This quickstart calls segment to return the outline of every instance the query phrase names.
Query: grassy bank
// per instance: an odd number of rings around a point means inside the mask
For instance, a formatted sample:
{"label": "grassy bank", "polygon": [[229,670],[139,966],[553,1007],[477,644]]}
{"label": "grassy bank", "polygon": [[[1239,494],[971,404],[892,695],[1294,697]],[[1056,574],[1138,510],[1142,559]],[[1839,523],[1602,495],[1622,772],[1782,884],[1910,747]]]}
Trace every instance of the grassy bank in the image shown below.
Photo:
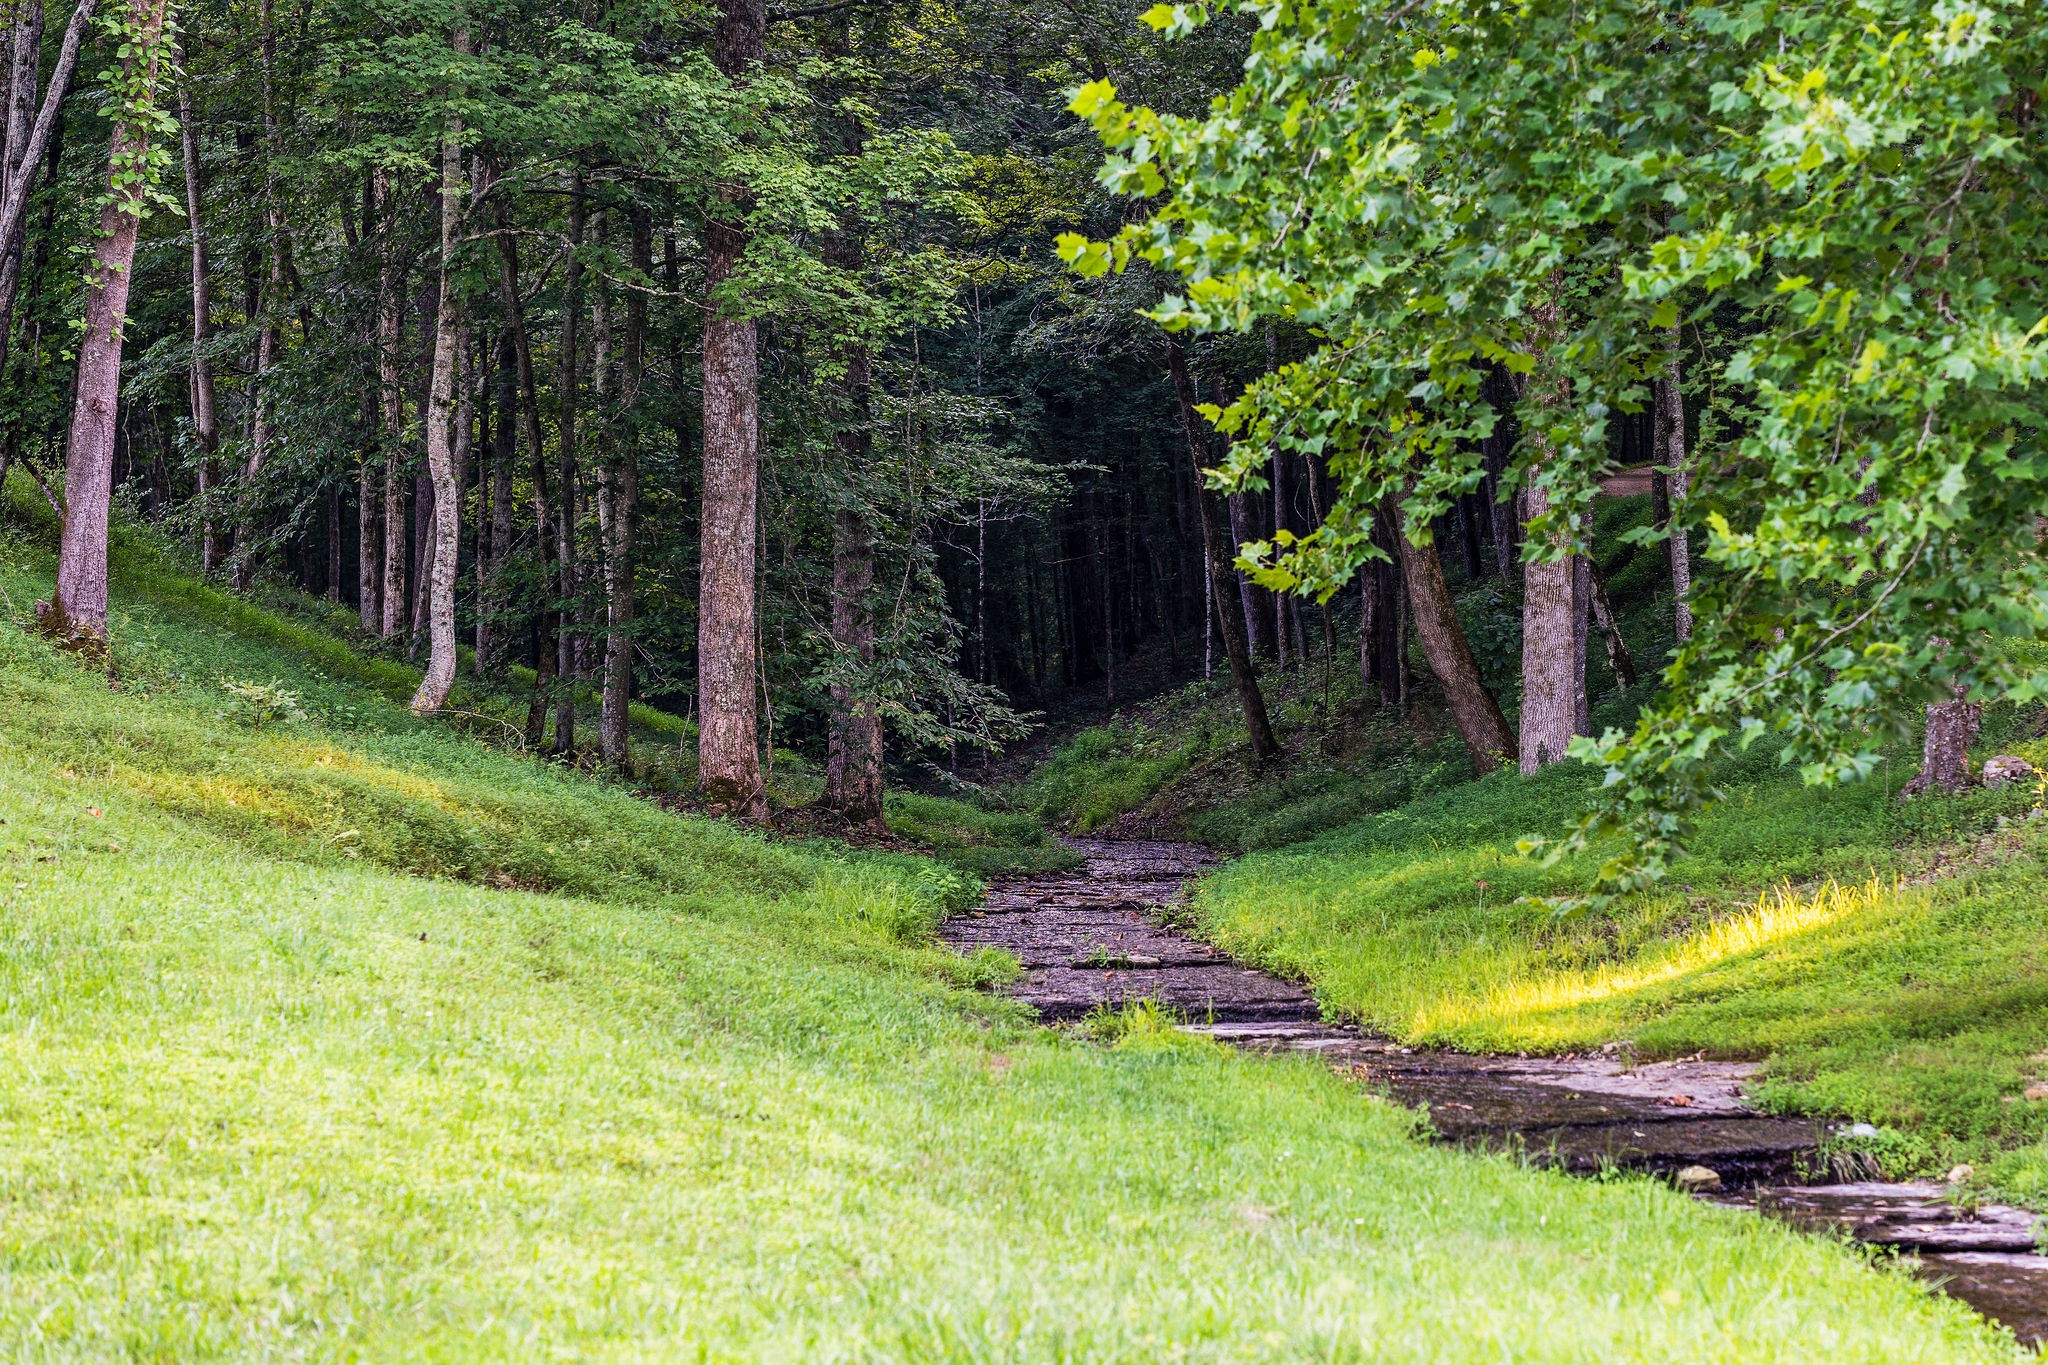
{"label": "grassy bank", "polygon": [[[1900,804],[1880,781],[1835,791],[1810,791],[1756,752],[1724,774],[1730,800],[1707,818],[1694,855],[1677,868],[1673,885],[1612,911],[1562,919],[1517,899],[1582,886],[1587,867],[1543,868],[1513,852],[1520,835],[1558,831],[1591,795],[1585,774],[1563,766],[1532,779],[1509,774],[1448,789],[1285,850],[1254,854],[1206,883],[1194,911],[1208,935],[1245,958],[1313,982],[1326,1008],[1406,1039],[1478,1050],[1555,1051],[1626,1040],[1644,1055],[1708,1054],[1769,1059],[1764,1101],[1783,1110],[1871,1122],[1886,1131],[1861,1144],[1881,1167],[1901,1175],[1972,1160],[1993,1185],[2037,1199],[2047,1192],[2048,1105],[2023,1096],[2048,1070],[2048,882],[2040,863],[2048,841],[2031,788]],[[2048,747],[2034,740],[2000,746],[2048,763]]]}
{"label": "grassy bank", "polygon": [[[972,889],[960,873],[917,859],[775,845],[417,721],[335,662],[177,602],[124,600],[119,649],[137,665],[114,687],[0,623],[0,1245],[0,1351],[31,1359],[426,1358],[1185,1360],[2017,1358],[1991,1328],[1855,1253],[1640,1183],[1577,1183],[1418,1144],[1409,1119],[1316,1066],[1242,1058],[1141,1026],[1111,1049],[1044,1034],[968,986],[976,968],[930,946],[929,927]],[[47,547],[13,532],[0,541],[0,580],[18,602],[46,581]],[[224,675],[292,693],[303,718],[282,717],[220,686]]]}

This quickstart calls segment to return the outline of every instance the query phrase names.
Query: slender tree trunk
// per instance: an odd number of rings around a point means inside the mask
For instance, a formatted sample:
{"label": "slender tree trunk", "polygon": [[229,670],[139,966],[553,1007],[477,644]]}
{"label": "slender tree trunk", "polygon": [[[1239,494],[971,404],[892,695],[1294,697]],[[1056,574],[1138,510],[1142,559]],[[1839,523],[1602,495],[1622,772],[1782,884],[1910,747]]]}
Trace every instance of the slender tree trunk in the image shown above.
{"label": "slender tree trunk", "polygon": [[277,178],[278,124],[274,93],[275,44],[272,0],[261,0],[259,7],[259,54],[262,112],[265,127],[263,184],[268,260],[267,284],[259,297],[256,359],[251,384],[253,399],[250,437],[243,465],[237,545],[229,573],[232,586],[239,591],[247,588],[258,566],[261,542],[253,519],[257,515],[255,482],[268,461],[273,438],[274,402],[268,391],[268,376],[280,353],[281,340],[278,322],[285,288],[283,244],[286,227]]}
{"label": "slender tree trunk", "polygon": [[503,606],[503,574],[510,555],[512,532],[512,491],[511,468],[514,455],[518,401],[516,371],[510,327],[501,329],[495,351],[495,391],[490,466],[479,474],[479,537],[488,526],[488,552],[479,556],[477,569],[479,586],[474,664],[479,676],[488,676],[496,670],[502,632],[497,617]]}
{"label": "slender tree trunk", "polygon": [[216,391],[207,348],[211,339],[209,258],[204,222],[196,126],[188,82],[179,83],[179,111],[189,230],[193,327],[193,344],[189,383],[194,436],[198,446],[197,484],[201,511],[200,539],[202,572],[211,575],[220,565],[220,546],[211,498],[217,474],[214,462],[219,447],[219,424]]}
{"label": "slender tree trunk", "polygon": [[76,393],[67,441],[66,494],[53,599],[36,605],[41,629],[72,647],[103,655],[106,642],[108,599],[108,538],[123,332],[131,272],[147,184],[140,168],[146,165],[169,0],[133,0],[127,19],[132,35],[122,49],[123,84],[135,83],[138,108],[120,110],[111,134],[107,195],[88,283],[84,323],[78,346]]}
{"label": "slender tree trunk", "polygon": [[330,485],[325,494],[326,563],[323,587],[325,599],[331,603],[340,603],[342,599],[341,583],[343,558],[342,541],[342,497],[339,485]]}
{"label": "slender tree trunk", "polygon": [[1638,678],[1609,595],[1604,577],[1588,557],[1587,561],[1590,592],[1590,609],[1593,620],[1602,635],[1610,668],[1618,686],[1626,691],[1637,686]]}
{"label": "slender tree trunk", "polygon": [[[458,359],[467,349],[453,273],[453,255],[461,233],[463,182],[460,118],[451,113],[444,122],[441,154],[440,277],[430,387],[426,410],[426,460],[434,492],[431,548],[426,576],[429,660],[410,707],[417,715],[439,710],[446,704],[458,667],[455,604],[463,478],[456,461],[453,407]],[[452,33],[451,45],[457,60],[469,54],[469,31],[460,25]]]}
{"label": "slender tree trunk", "polygon": [[[599,738],[606,763],[619,770],[628,768],[634,647],[633,627],[637,611],[635,578],[639,513],[638,426],[631,420],[644,383],[648,317],[648,295],[637,289],[628,292],[617,411],[613,424],[610,466],[612,514],[607,553],[606,641]],[[646,209],[635,204],[629,212],[632,265],[642,278],[652,277],[652,225]]]}
{"label": "slender tree trunk", "polygon": [[541,597],[533,630],[536,685],[526,721],[525,739],[529,749],[538,750],[544,729],[546,703],[555,675],[557,618],[551,597],[558,585],[553,561],[548,470],[539,413],[535,372],[519,287],[519,271],[516,241],[501,197],[494,197],[494,224],[500,259],[501,295],[513,348],[519,394],[520,423],[526,443],[536,531],[542,564]]}
{"label": "slender tree trunk", "polygon": [[406,569],[408,550],[406,493],[402,446],[404,403],[400,336],[403,308],[403,268],[397,258],[395,193],[387,170],[378,169],[373,182],[381,232],[378,284],[378,345],[381,446],[383,453],[383,535],[380,634],[387,638],[402,635],[407,625]]}
{"label": "slender tree trunk", "polygon": [[1690,476],[1683,407],[1679,332],[1673,327],[1670,338],[1671,353],[1667,368],[1655,381],[1654,404],[1657,429],[1657,460],[1667,467],[1667,495],[1670,506],[1670,529],[1665,543],[1673,586],[1675,635],[1681,643],[1691,638],[1693,624],[1690,604],[1691,566],[1684,511]]}
{"label": "slender tree trunk", "polygon": [[[749,242],[743,215],[746,190],[726,183],[705,226],[706,298],[703,341],[704,450],[698,655],[699,685],[699,788],[711,806],[750,820],[767,815],[758,741],[756,622],[757,493],[759,454],[757,326],[726,293]],[[720,0],[714,38],[714,62],[729,79],[743,80],[765,54],[766,9],[763,0]]]}
{"label": "slender tree trunk", "polygon": [[1502,767],[1517,745],[1495,697],[1483,683],[1445,581],[1440,557],[1434,543],[1418,546],[1411,542],[1397,502],[1390,497],[1385,509],[1394,530],[1407,591],[1425,657],[1444,692],[1456,728],[1467,749],[1476,775],[1484,776]]}
{"label": "slender tree trunk", "polygon": [[1255,672],[1245,622],[1242,599],[1229,589],[1233,569],[1223,543],[1217,499],[1203,484],[1203,470],[1209,466],[1208,442],[1196,406],[1198,399],[1179,343],[1169,338],[1166,349],[1169,372],[1178,402],[1183,433],[1195,479],[1194,492],[1214,610],[1243,714],[1254,759],[1262,765],[1280,754]]}
{"label": "slender tree trunk", "polygon": [[[872,455],[870,359],[866,347],[854,341],[840,348],[845,376],[839,381],[840,423],[834,435],[844,489],[834,515],[831,631],[835,650],[858,670],[865,671],[874,661],[872,533],[864,507],[861,481]],[[831,687],[825,805],[851,824],[886,834],[883,812],[883,733],[873,700],[862,686],[842,682]],[[827,265],[851,274],[864,269],[863,253],[851,227],[843,227],[826,237],[822,250]]]}
{"label": "slender tree trunk", "polygon": [[585,226],[584,176],[580,168],[571,174],[569,206],[570,251],[565,270],[558,390],[558,495],[555,505],[556,556],[562,596],[557,629],[557,675],[566,685],[557,691],[552,752],[568,757],[574,750],[574,705],[580,638],[571,623],[581,606],[581,586],[576,546],[578,446],[577,420],[581,381],[582,246]]}

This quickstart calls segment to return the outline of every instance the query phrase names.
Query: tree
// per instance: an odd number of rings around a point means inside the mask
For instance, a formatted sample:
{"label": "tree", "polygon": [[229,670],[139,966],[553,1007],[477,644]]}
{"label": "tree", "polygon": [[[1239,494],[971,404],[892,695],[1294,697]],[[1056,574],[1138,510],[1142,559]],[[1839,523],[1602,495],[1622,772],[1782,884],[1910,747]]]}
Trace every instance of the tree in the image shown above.
{"label": "tree", "polygon": [[[706,306],[703,327],[703,498],[698,645],[698,788],[713,807],[745,819],[760,819],[768,813],[758,736],[756,559],[759,441],[758,332],[737,281],[749,241],[744,187],[727,179],[704,229]],[[720,72],[737,85],[745,82],[765,51],[766,9],[761,0],[720,0],[714,38],[714,58]]]}
{"label": "tree", "polygon": [[[452,110],[446,117],[441,146],[439,291],[430,387],[426,415],[426,459],[434,493],[432,540],[428,555],[427,606],[430,659],[410,707],[416,714],[439,710],[445,705],[457,670],[455,583],[460,532],[461,482],[453,452],[457,358],[467,347],[454,261],[463,218],[462,122]],[[469,54],[470,36],[466,23],[459,22],[451,36],[451,51],[458,62]]]}
{"label": "tree", "polygon": [[[1577,553],[1616,413],[1639,411],[1673,360],[1672,328],[1722,315],[1742,320],[1721,350],[1689,366],[1711,388],[1740,387],[1748,404],[1711,448],[1699,442],[1669,535],[1708,531],[1687,598],[1694,627],[1632,731],[1574,740],[1571,752],[1605,770],[1599,803],[1550,856],[1623,835],[1633,851],[1600,863],[1599,894],[1636,889],[1663,875],[1711,793],[1716,755],[1769,735],[1813,783],[1860,779],[1875,769],[1881,718],[1904,697],[2029,698],[2048,690],[2039,665],[2004,644],[2048,628],[2048,572],[2034,545],[2047,283],[2036,255],[2048,173],[2029,140],[2048,31],[2016,7],[1949,15],[1869,4],[1675,11],[1621,3],[1495,9],[1340,0],[1271,12],[1238,89],[1193,118],[1124,105],[1106,80],[1082,87],[1075,103],[1111,147],[1102,183],[1150,202],[1145,218],[1106,241],[1066,236],[1062,253],[1085,273],[1153,260],[1184,280],[1157,314],[1171,328],[1247,330],[1274,316],[1313,325],[1319,344],[1302,360],[1260,380],[1221,418],[1243,450],[1271,443],[1329,455],[1343,493],[1324,525],[1273,563],[1268,581],[1326,591],[1347,578],[1363,553],[1365,512],[1393,492],[1412,521],[1436,515],[1487,477],[1478,449],[1497,422],[1476,391],[1489,368],[1551,365],[1569,400],[1501,472],[1530,496],[1530,566]],[[1161,5],[1147,17],[1167,32],[1191,33],[1209,22],[1205,7]],[[1571,315],[1545,337],[1539,314],[1561,277],[1573,288]],[[1654,102],[1609,100],[1649,69],[1659,73]],[[1240,483],[1254,472],[1242,458],[1224,471]]]}
{"label": "tree", "polygon": [[[88,278],[85,324],[78,351],[76,394],[67,441],[65,507],[53,597],[36,610],[41,630],[70,647],[100,654],[106,649],[108,598],[108,538],[123,332],[138,231],[150,204],[165,124],[158,107],[159,74],[164,52],[169,0],[134,0],[118,21],[124,45],[114,84],[117,99],[97,244]],[[67,47],[75,58],[75,35],[67,34]]]}

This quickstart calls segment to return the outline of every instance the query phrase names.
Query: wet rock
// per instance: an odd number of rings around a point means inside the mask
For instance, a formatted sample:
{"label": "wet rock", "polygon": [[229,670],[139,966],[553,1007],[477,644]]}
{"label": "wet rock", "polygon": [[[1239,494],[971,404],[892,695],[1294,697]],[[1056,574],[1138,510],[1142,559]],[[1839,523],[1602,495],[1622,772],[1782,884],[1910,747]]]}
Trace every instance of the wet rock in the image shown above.
{"label": "wet rock", "polygon": [[1719,1191],[1723,1184],[1721,1175],[1712,1168],[1701,1165],[1691,1165],[1679,1170],[1674,1178],[1677,1188],[1688,1193],[1698,1193]]}
{"label": "wet rock", "polygon": [[2026,760],[2013,755],[2000,755],[1985,761],[1980,774],[1980,780],[1986,787],[2000,787],[2034,776],[2037,770]]}
{"label": "wet rock", "polygon": [[1880,1131],[1877,1127],[1866,1122],[1856,1122],[1841,1130],[1841,1135],[1851,1138],[1867,1139],[1880,1136]]}
{"label": "wet rock", "polygon": [[1966,1184],[1975,1176],[1974,1167],[1966,1163],[1954,1166],[1946,1174],[1943,1182],[1954,1187]]}

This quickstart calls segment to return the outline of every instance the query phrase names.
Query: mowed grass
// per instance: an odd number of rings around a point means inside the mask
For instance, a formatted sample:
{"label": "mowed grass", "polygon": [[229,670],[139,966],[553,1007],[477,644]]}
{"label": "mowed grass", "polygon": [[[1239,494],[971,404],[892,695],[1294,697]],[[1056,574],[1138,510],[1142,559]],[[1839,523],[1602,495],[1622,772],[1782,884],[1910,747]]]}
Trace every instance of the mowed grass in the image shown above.
{"label": "mowed grass", "polygon": [[[1861,1254],[1637,1181],[1579,1182],[1420,1144],[1410,1117],[1312,1063],[1246,1058],[1143,1025],[1109,1047],[1031,1029],[1014,1008],[961,988],[969,969],[930,943],[930,927],[973,888],[935,863],[775,845],[419,723],[330,661],[159,599],[124,603],[123,629],[158,653],[114,687],[0,623],[0,1356],[16,1359],[1502,1360],[1978,1360],[2023,1358],[2007,1337]],[[266,720],[219,688],[220,675],[262,679],[304,698],[304,721]],[[0,579],[17,599],[47,573],[47,548],[15,537],[0,544]]]}
{"label": "mowed grass", "polygon": [[[1868,1154],[1895,1174],[1939,1170],[1968,1159],[1993,1186],[2038,1199],[2048,1191],[2048,1104],[2023,1098],[2028,1085],[2048,1077],[2048,831],[2032,787],[1898,803],[1884,780],[1832,791],[1808,790],[1761,751],[1729,766],[1726,803],[1707,818],[1693,856],[1676,867],[1672,885],[1611,910],[1561,919],[1519,898],[1583,887],[1587,866],[1546,867],[1513,851],[1520,835],[1559,832],[1591,796],[1587,773],[1568,764],[1532,778],[1509,774],[1459,786],[1288,849],[1251,855],[1205,883],[1195,910],[1207,932],[1232,952],[1313,983],[1327,1009],[1405,1039],[1476,1050],[1560,1051],[1625,1040],[1649,1057],[1696,1053],[1769,1060],[1762,1099],[1777,1108],[1881,1125]],[[2001,745],[2048,762],[2038,741]]]}

